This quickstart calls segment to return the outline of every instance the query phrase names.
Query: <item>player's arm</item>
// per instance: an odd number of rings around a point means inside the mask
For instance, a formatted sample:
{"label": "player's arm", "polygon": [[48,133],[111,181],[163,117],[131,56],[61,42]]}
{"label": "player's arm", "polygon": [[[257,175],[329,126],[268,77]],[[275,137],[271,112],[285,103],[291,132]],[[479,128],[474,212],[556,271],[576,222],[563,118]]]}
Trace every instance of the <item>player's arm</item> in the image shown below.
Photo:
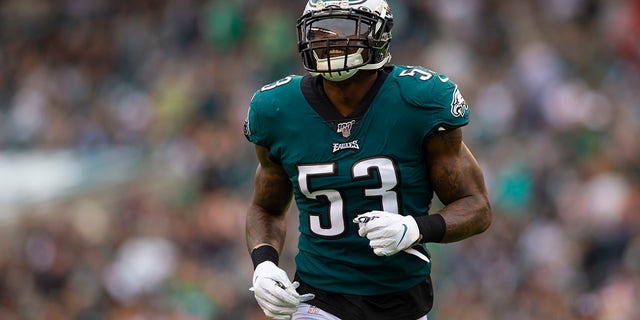
{"label": "player's arm", "polygon": [[[433,188],[440,200],[445,206],[439,213],[444,221],[444,233],[440,242],[455,242],[485,231],[491,225],[491,209],[482,171],[474,156],[462,141],[462,131],[459,127],[451,130],[439,131],[428,137],[424,147]],[[423,219],[417,219],[422,221],[418,222],[421,232],[426,238],[429,231],[424,231],[425,224]],[[433,228],[434,217],[430,217],[428,228]]]}
{"label": "player's arm", "polygon": [[251,288],[258,303],[267,317],[274,319],[290,319],[300,303],[314,298],[314,294],[305,294],[301,295],[295,290],[299,286],[298,282],[291,282],[285,271],[278,267],[279,252],[281,252],[286,234],[286,222],[285,217],[292,198],[292,186],[283,168],[272,160],[268,150],[261,146],[256,146],[256,151],[259,162],[254,183],[254,196],[247,213],[246,228],[246,239],[251,258],[255,268]]}
{"label": "player's arm", "polygon": [[253,198],[247,213],[246,226],[246,239],[249,252],[253,253],[254,249],[264,245],[269,245],[277,250],[278,254],[281,252],[286,234],[286,221],[285,217],[292,198],[292,185],[287,175],[282,166],[272,160],[271,156],[267,148],[262,146],[256,145],[256,152],[259,163],[256,173],[254,183],[254,193]]}
{"label": "player's arm", "polygon": [[462,141],[462,132],[460,128],[436,132],[429,137],[425,143],[424,149],[433,189],[445,206],[439,213],[435,214],[414,217],[410,215],[405,216],[383,211],[371,211],[355,217],[354,222],[359,224],[358,232],[360,236],[368,238],[375,254],[382,256],[393,255],[418,243],[433,242],[453,242],[461,240],[482,232],[488,228],[491,222],[491,210],[482,172],[474,157]]}

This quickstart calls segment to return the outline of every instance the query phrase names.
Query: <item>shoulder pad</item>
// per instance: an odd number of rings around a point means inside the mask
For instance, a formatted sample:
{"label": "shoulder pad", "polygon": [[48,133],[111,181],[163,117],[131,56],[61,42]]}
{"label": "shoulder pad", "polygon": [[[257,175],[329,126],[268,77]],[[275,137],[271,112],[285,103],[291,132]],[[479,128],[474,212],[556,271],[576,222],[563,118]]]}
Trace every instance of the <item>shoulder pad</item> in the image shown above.
{"label": "shoulder pad", "polygon": [[254,95],[254,99],[258,95],[279,95],[286,91],[291,90],[296,88],[294,83],[298,83],[303,76],[295,75],[290,75],[269,84],[262,86]]}
{"label": "shoulder pad", "polygon": [[299,90],[299,83],[302,76],[290,75],[272,83],[265,85],[255,92],[250,103],[250,108],[259,109],[266,115],[270,114],[269,109],[274,108],[278,104],[282,104],[287,102],[286,99],[292,95],[297,90]]}
{"label": "shoulder pad", "polygon": [[289,99],[295,94],[296,90],[300,90],[299,87],[301,76],[294,75],[290,75],[272,83],[266,85],[256,91],[251,99],[250,105],[244,125],[244,133],[247,139],[255,143],[261,143],[265,139],[266,127],[270,120],[276,116],[279,108],[283,105],[287,105]]}
{"label": "shoulder pad", "polygon": [[398,84],[403,100],[416,107],[432,109],[447,109],[451,114],[451,116],[463,118],[468,116],[469,109],[460,92],[456,84],[451,81],[447,76],[419,66],[396,66],[392,74]]}

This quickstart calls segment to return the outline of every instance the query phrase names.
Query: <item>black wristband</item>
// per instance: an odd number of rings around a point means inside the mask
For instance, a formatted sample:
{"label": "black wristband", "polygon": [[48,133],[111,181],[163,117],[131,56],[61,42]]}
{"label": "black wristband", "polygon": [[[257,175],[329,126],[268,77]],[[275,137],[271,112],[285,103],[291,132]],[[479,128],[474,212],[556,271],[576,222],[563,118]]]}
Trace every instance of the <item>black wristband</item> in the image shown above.
{"label": "black wristband", "polygon": [[442,215],[438,214],[425,215],[427,216],[414,217],[418,226],[419,231],[422,237],[420,243],[433,242],[441,242],[444,237],[446,230],[446,224]]}
{"label": "black wristband", "polygon": [[270,261],[277,265],[278,265],[279,261],[279,255],[276,249],[270,245],[261,245],[251,251],[251,259],[253,263],[254,269],[261,263],[266,261]]}

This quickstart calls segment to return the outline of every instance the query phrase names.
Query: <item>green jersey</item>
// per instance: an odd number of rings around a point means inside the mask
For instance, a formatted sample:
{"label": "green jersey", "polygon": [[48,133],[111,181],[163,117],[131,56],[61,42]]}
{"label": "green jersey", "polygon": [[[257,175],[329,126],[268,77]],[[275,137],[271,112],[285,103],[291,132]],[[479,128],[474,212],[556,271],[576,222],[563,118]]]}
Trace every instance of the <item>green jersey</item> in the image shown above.
{"label": "green jersey", "polygon": [[[305,282],[321,290],[353,295],[375,295],[396,292],[410,288],[424,280],[430,274],[431,264],[403,251],[391,256],[376,256],[365,239],[357,235],[358,225],[351,221],[356,215],[373,210],[380,210],[406,215],[420,216],[428,214],[433,195],[423,149],[424,140],[433,132],[462,126],[468,124],[469,110],[456,85],[445,76],[420,67],[392,66],[382,70],[376,83],[364,100],[360,109],[347,117],[340,115],[331,104],[321,88],[321,79],[310,76],[288,76],[257,91],[251,101],[245,125],[245,135],[251,142],[268,148],[274,160],[281,164],[292,182],[296,204],[299,212],[299,239],[296,260],[297,274]],[[425,248],[418,247],[419,252],[429,255]]]}

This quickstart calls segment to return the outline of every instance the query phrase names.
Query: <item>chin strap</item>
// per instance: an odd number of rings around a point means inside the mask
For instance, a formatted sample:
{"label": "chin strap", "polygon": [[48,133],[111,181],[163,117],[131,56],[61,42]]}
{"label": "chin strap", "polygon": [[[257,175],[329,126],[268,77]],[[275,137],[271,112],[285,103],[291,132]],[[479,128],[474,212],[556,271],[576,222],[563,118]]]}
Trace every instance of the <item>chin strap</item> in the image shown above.
{"label": "chin strap", "polygon": [[[320,59],[314,51],[314,56],[317,61],[317,66],[318,72],[310,72],[313,76],[320,75],[330,81],[338,82],[346,80],[355,75],[358,70],[376,70],[381,68],[391,60],[391,55],[389,54],[380,62],[373,64],[367,64],[363,66],[341,71],[329,72],[320,72],[323,70],[328,70],[330,64],[334,69],[334,65],[339,63],[343,65],[339,68],[343,67],[344,56],[325,59]],[[347,66],[361,64],[363,61],[362,55],[363,49],[359,48],[357,52],[347,56]]]}
{"label": "chin strap", "polygon": [[332,81],[343,81],[352,77],[361,68],[359,67],[346,70],[331,72],[321,72],[336,69],[340,69],[347,67],[361,65],[364,61],[362,56],[363,48],[359,48],[355,53],[347,55],[345,64],[345,57],[342,56],[320,59],[314,51],[313,54],[317,62],[317,74],[321,75],[326,79]]}
{"label": "chin strap", "polygon": [[359,69],[358,68],[354,68],[354,69],[343,71],[335,72],[313,73],[311,74],[320,75],[327,80],[337,82],[343,81],[348,79],[355,75],[356,73]]}

